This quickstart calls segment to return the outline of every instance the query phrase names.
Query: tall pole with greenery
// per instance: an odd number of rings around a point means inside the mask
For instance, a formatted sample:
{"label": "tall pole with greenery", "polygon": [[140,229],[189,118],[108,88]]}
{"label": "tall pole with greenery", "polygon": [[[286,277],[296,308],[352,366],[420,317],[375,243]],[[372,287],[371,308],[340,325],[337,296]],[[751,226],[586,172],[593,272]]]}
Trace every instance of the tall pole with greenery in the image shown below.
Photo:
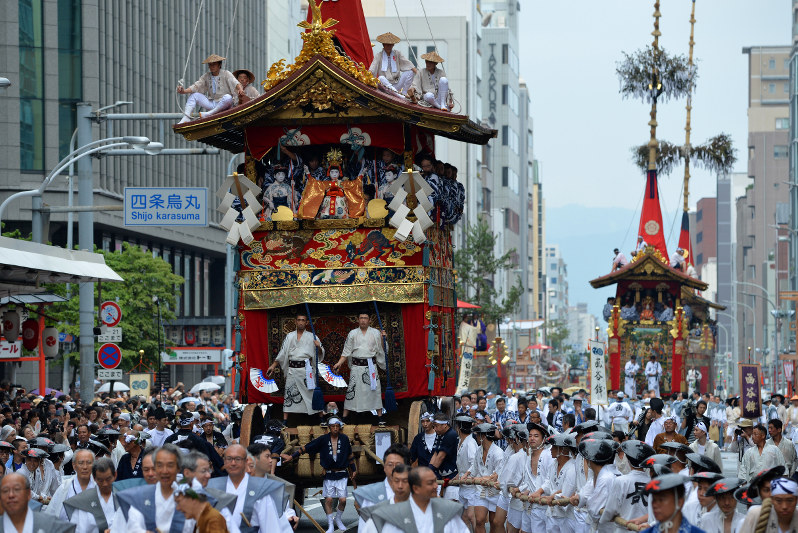
{"label": "tall pole with greenery", "polygon": [[464,247],[455,251],[454,262],[458,277],[458,294],[462,297],[467,297],[472,303],[480,306],[484,319],[487,323],[498,323],[518,309],[523,290],[520,278],[516,278],[516,283],[506,291],[503,287],[497,288],[493,282],[498,271],[511,269],[515,266],[512,257],[515,251],[513,248],[497,258],[495,253],[496,237],[485,220],[481,220],[466,228],[466,242]]}

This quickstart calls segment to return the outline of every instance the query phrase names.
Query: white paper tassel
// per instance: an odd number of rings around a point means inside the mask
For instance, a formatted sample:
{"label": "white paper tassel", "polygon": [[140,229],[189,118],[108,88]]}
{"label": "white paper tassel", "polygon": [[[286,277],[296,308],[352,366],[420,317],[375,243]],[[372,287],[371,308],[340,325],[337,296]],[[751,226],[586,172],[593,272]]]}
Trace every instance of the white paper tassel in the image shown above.
{"label": "white paper tassel", "polygon": [[[243,208],[244,225],[247,226],[250,233],[255,230],[260,226],[260,222],[255,212],[249,207]],[[242,235],[243,238],[243,232]]]}
{"label": "white paper tassel", "polygon": [[251,243],[255,239],[250,229],[246,223],[241,224],[237,224],[240,237],[242,242],[247,245]]}
{"label": "white paper tassel", "polygon": [[398,190],[399,191],[408,180],[408,175],[406,172],[402,172],[397,178],[390,186],[389,189],[395,196]]}
{"label": "white paper tassel", "polygon": [[231,193],[227,192],[224,196],[220,204],[217,208],[217,211],[221,213],[226,213],[232,206],[233,201],[235,200],[235,196]]}
{"label": "white paper tassel", "polygon": [[388,209],[395,211],[402,205],[407,197],[407,193],[402,189],[397,192],[391,202],[388,206]]}
{"label": "white paper tassel", "polygon": [[418,221],[412,224],[412,233],[415,244],[420,244],[426,241],[426,237]]}
{"label": "white paper tassel", "polygon": [[[414,172],[413,175],[416,187],[416,191],[422,190],[425,195],[429,196],[433,194],[433,190],[424,178],[418,173]],[[419,194],[416,195],[419,196]]]}
{"label": "white paper tassel", "polygon": [[227,243],[233,246],[237,245],[240,238],[239,227],[239,223],[233,223],[229,230],[226,240]]}
{"label": "white paper tassel", "polygon": [[220,226],[224,229],[229,231],[235,224],[236,219],[238,215],[238,211],[230,207],[227,212],[223,218],[220,222]]}
{"label": "white paper tassel", "polygon": [[394,215],[389,222],[390,225],[395,228],[399,228],[402,223],[410,212],[410,209],[405,205],[401,205],[396,211]]}
{"label": "white paper tassel", "polygon": [[427,214],[427,213],[421,206],[417,206],[413,211],[421,228],[422,231],[425,231],[434,224],[432,221]]}
{"label": "white paper tassel", "polygon": [[251,208],[256,215],[262,210],[262,206],[258,201],[256,197],[252,192],[248,190],[244,195],[244,199],[248,207]]}
{"label": "white paper tassel", "polygon": [[403,242],[407,239],[411,232],[413,228],[413,223],[405,218],[401,223],[395,234],[395,237],[398,241]]}

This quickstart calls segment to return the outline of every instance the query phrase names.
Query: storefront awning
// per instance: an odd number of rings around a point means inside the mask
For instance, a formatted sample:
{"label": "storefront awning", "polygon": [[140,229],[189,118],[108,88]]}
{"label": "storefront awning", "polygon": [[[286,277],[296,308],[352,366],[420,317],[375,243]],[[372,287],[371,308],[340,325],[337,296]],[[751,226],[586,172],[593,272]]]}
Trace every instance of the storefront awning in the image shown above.
{"label": "storefront awning", "polygon": [[121,277],[105,264],[104,257],[100,254],[83,251],[77,251],[15,239],[0,237],[0,294],[7,296],[20,293],[28,294],[45,290],[40,285],[44,283],[72,283],[106,281],[124,281]]}

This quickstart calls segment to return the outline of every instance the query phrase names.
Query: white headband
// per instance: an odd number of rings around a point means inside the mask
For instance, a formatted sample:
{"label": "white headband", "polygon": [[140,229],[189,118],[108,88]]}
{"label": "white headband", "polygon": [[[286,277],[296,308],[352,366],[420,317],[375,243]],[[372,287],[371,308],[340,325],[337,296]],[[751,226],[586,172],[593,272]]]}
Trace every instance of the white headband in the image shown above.
{"label": "white headband", "polygon": [[126,434],[124,439],[126,443],[129,443],[137,440],[136,436],[133,434]]}
{"label": "white headband", "polygon": [[699,429],[705,433],[708,433],[708,431],[705,423],[700,421],[700,422],[697,423],[695,427]]}
{"label": "white headband", "polygon": [[778,478],[771,481],[771,495],[794,495],[798,494],[798,483],[788,478]]}

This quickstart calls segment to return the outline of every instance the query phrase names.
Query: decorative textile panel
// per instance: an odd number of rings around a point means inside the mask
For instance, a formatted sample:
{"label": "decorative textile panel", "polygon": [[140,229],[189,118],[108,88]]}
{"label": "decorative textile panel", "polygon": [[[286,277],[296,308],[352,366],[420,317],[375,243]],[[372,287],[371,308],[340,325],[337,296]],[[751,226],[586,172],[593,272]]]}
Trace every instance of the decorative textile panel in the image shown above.
{"label": "decorative textile panel", "polygon": [[[393,239],[394,228],[361,228],[295,231],[275,230],[255,233],[255,240],[242,250],[240,280],[244,308],[248,310],[277,308],[304,303],[354,303],[374,300],[401,303],[418,303],[424,301],[430,283],[434,303],[454,307],[454,276],[451,263],[451,241],[449,231],[432,229],[427,232],[428,240],[424,245],[416,245],[410,241],[399,243]],[[424,252],[431,247],[449,252]],[[430,266],[425,267],[425,255]]]}

